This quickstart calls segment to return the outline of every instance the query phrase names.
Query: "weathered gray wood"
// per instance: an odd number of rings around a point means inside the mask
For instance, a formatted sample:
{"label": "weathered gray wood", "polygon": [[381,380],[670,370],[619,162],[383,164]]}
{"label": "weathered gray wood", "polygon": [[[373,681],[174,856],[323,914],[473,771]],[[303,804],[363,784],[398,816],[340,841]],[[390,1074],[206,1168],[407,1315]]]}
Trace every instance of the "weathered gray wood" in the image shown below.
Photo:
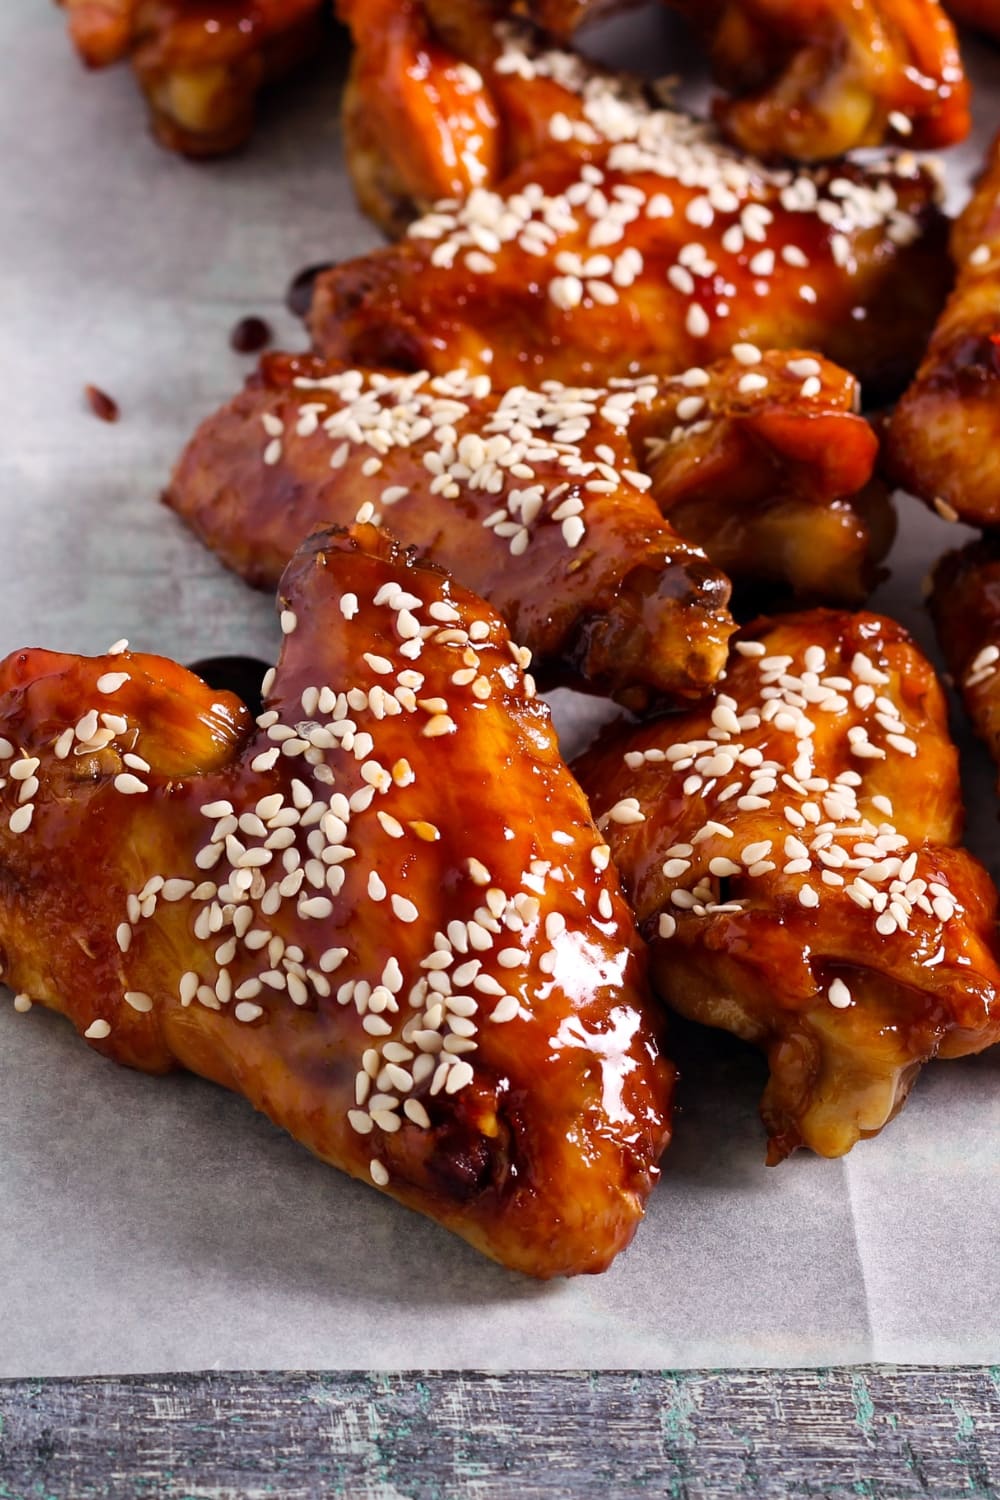
{"label": "weathered gray wood", "polygon": [[223,1374],[0,1384],[0,1500],[207,1500],[312,1500],[340,1494],[354,1500],[440,1500],[459,1495],[478,1500],[617,1500],[648,1495],[683,1500],[749,1497],[898,1500],[931,1495],[936,1500],[980,1500],[1000,1494],[1000,1368],[801,1371],[496,1375],[431,1373],[387,1376],[343,1373]]}

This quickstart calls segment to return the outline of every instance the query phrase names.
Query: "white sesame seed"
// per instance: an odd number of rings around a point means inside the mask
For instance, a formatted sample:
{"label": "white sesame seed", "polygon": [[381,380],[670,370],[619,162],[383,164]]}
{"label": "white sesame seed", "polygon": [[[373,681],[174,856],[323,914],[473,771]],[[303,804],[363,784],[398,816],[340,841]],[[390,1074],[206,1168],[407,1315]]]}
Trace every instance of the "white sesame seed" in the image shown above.
{"label": "white sesame seed", "polygon": [[833,980],[827,992],[830,1004],[836,1008],[841,1009],[849,1007],[852,1002],[852,995],[847,985],[838,977]]}
{"label": "white sesame seed", "polygon": [[114,777],[114,788],[123,795],[135,795],[147,792],[150,788],[132,773],[120,773]]}
{"label": "white sesame seed", "polygon": [[246,1023],[252,1022],[260,1018],[264,1012],[262,1007],[250,1001],[241,1001],[235,1006],[234,1015],[238,1021]]}
{"label": "white sesame seed", "polygon": [[153,1008],[153,1000],[149,995],[143,992],[131,991],[125,991],[124,998],[129,1006],[139,1013],[149,1013]]}
{"label": "white sesame seed", "polygon": [[300,914],[310,919],[323,920],[332,915],[333,909],[333,903],[327,897],[317,896],[300,901],[298,908]]}
{"label": "white sesame seed", "polygon": [[637,798],[629,797],[620,800],[604,815],[605,819],[624,826],[628,826],[645,822],[645,816]]}
{"label": "white sesame seed", "polygon": [[687,310],[685,325],[689,335],[696,338],[704,337],[708,334],[710,326],[709,318],[703,307],[697,303],[692,303]]}
{"label": "white sesame seed", "polygon": [[111,1033],[111,1025],[105,1019],[97,1019],[85,1030],[83,1034],[86,1039],[104,1039]]}
{"label": "white sesame seed", "polygon": [[129,674],[124,672],[102,674],[97,680],[96,685],[97,690],[103,694],[112,694],[120,689],[124,684],[130,680]]}

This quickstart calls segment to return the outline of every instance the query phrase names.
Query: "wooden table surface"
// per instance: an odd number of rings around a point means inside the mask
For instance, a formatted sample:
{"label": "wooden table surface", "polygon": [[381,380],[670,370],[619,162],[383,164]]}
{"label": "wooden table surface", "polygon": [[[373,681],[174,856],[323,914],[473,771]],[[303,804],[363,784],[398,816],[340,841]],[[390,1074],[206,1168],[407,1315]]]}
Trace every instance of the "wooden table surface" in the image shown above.
{"label": "wooden table surface", "polygon": [[977,1500],[1000,1495],[1000,1367],[959,1369],[873,1368],[802,1371],[505,1374],[421,1373],[402,1375],[359,1373],[231,1374],[0,1382],[0,1500],[312,1500],[335,1495],[357,1500],[537,1500],[613,1500],[650,1496],[689,1500],[759,1497],[883,1500]]}

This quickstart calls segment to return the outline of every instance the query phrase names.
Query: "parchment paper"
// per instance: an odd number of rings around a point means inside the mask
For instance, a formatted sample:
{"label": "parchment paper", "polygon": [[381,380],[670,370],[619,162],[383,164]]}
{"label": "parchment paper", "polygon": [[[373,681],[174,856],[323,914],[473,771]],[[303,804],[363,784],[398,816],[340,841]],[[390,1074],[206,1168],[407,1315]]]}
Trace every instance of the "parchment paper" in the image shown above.
{"label": "parchment paper", "polygon": [[[188,1075],[155,1080],[109,1065],[41,1009],[20,1017],[0,990],[0,1376],[272,1367],[643,1367],[808,1365],[860,1361],[991,1362],[1000,1354],[1000,1317],[993,1260],[1000,1217],[1000,1053],[927,1068],[900,1119],[838,1163],[801,1155],[769,1172],[755,1106],[765,1075],[760,1059],[727,1037],[677,1027],[674,1050],[684,1070],[676,1143],[635,1245],[605,1276],[541,1287],[495,1267],[438,1228],[317,1162],[240,1100]],[[0,652],[35,644],[90,653],[126,633],[134,645],[189,660],[225,651],[272,655],[278,639],[270,602],[227,574],[155,501],[173,457],[199,418],[235,389],[247,365],[227,347],[237,317],[261,312],[294,348],[302,333],[279,305],[288,277],[306,263],[358,253],[376,238],[354,209],[340,163],[336,69],[315,75],[265,108],[251,151],[233,160],[193,167],[155,148],[126,70],[88,78],[69,55],[57,11],[38,0],[5,0],[0,10],[0,370]],[[876,600],[930,641],[918,587],[931,559],[963,534],[903,500],[893,579]],[[996,812],[986,757],[970,749],[967,782],[972,847],[997,870]],[[957,203],[989,132],[992,101],[981,90],[977,142],[948,158]],[[83,408],[83,383],[97,383],[121,401],[122,422],[106,427]],[[564,694],[556,709],[571,750],[595,712]],[[646,61],[666,34],[655,16],[629,35]],[[976,77],[1000,87],[1000,55],[969,47]]]}

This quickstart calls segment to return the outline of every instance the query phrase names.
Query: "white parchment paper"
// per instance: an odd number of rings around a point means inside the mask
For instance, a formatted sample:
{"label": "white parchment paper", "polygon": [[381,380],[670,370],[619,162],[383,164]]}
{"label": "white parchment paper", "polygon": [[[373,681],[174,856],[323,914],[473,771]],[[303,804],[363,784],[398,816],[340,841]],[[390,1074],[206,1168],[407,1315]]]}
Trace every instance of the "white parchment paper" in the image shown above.
{"label": "white parchment paper", "polygon": [[[240,1100],[188,1075],[158,1081],[114,1067],[81,1044],[67,1024],[39,1010],[20,1017],[0,990],[0,1377],[228,1368],[781,1366],[861,1361],[991,1362],[1000,1354],[1000,1314],[992,1263],[1000,1220],[1000,1053],[928,1067],[900,1119],[841,1163],[800,1156],[769,1172],[755,1106],[765,1075],[761,1060],[728,1037],[677,1028],[674,1050],[684,1072],[675,1146],[634,1247],[603,1277],[541,1287],[491,1265],[440,1229],[320,1164]],[[57,11],[38,0],[3,0],[0,16],[0,654],[30,644],[91,653],[126,633],[135,646],[188,660],[228,651],[272,656],[278,638],[270,603],[228,574],[155,501],[173,458],[199,418],[234,391],[248,364],[228,350],[230,326],[246,312],[264,314],[293,348],[303,337],[280,303],[287,279],[304,264],[356,254],[376,239],[354,208],[340,162],[336,68],[314,75],[265,108],[251,151],[233,160],[193,167],[155,148],[126,70],[88,78],[69,55]],[[931,644],[918,586],[932,558],[963,535],[904,499],[892,581],[876,599]],[[986,141],[1000,78],[1000,54],[969,47],[979,89],[977,142],[948,158],[956,204]],[[970,844],[996,870],[1000,864],[991,772],[982,753],[969,748]],[[84,383],[101,385],[121,402],[122,422],[103,426],[82,405]],[[574,749],[594,709],[557,694],[568,747]],[[666,36],[658,16],[637,22],[627,41],[646,61]]]}

